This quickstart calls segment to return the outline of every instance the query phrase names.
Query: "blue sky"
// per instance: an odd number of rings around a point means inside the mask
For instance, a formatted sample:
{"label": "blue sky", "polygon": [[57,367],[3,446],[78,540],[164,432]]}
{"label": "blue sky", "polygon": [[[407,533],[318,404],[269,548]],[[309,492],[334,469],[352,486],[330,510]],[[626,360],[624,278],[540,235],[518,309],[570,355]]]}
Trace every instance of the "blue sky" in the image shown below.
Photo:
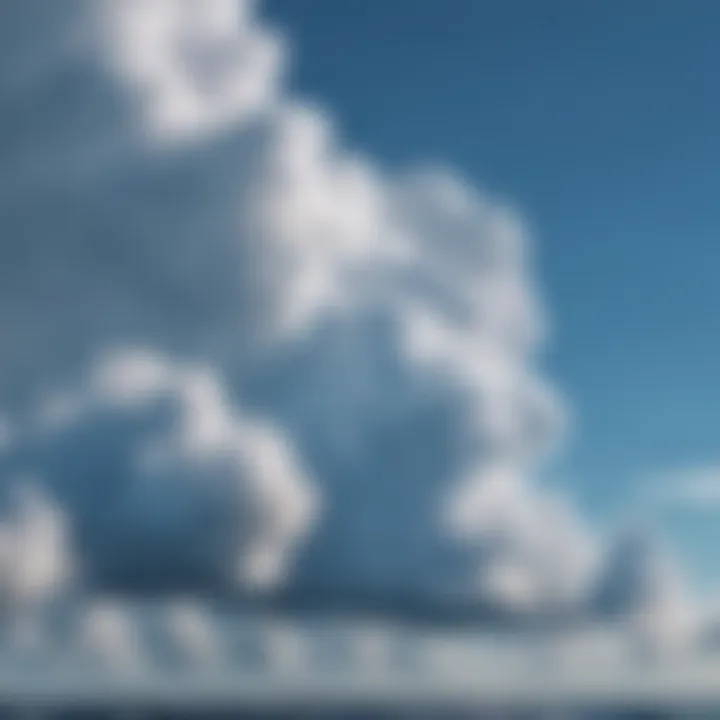
{"label": "blue sky", "polygon": [[[545,362],[574,409],[574,429],[556,470],[589,513],[617,518],[651,474],[716,463],[720,438],[720,344],[716,330],[720,302],[717,188],[720,184],[720,101],[715,84],[720,52],[716,34],[720,6],[711,0],[642,3],[511,0],[507,2],[397,0],[391,3],[269,0],[263,11],[292,35],[295,61],[290,76],[295,89],[333,107],[346,140],[390,167],[431,159],[455,166],[476,184],[510,197],[529,220],[536,238],[538,271],[553,330]],[[720,581],[714,512],[654,518],[668,528],[703,586]]]}

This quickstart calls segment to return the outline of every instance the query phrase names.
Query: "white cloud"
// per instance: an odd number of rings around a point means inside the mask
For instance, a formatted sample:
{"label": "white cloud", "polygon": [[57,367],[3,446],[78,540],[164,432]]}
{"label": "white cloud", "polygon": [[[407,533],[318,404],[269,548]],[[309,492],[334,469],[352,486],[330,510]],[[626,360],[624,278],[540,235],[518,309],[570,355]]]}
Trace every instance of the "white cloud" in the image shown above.
{"label": "white cloud", "polygon": [[72,577],[75,568],[70,543],[66,519],[61,509],[47,497],[40,489],[25,481],[13,488],[7,512],[0,525],[0,591],[3,602],[11,612],[22,612],[27,609],[34,610],[59,593]]}
{"label": "white cloud", "polygon": [[[33,455],[13,450],[28,465],[38,464],[71,515],[81,555],[98,574],[137,573],[170,582],[176,574],[230,575],[244,587],[281,580],[311,522],[314,500],[298,466],[306,467],[322,497],[326,513],[298,567],[297,590],[323,597],[335,590],[390,596],[455,596],[458,592],[526,611],[581,602],[595,556],[589,534],[566,505],[533,489],[532,476],[563,429],[562,405],[537,369],[535,354],[545,332],[527,253],[527,231],[517,211],[445,170],[431,168],[390,174],[344,147],[328,114],[294,99],[281,83],[283,43],[253,17],[251,3],[228,0],[110,0],[72,5],[91,24],[37,73],[20,73],[13,89],[17,112],[52,119],[52,126],[18,124],[11,141],[0,145],[0,220],[6,229],[0,249],[0,334],[9,341],[0,358],[0,386],[13,422],[37,394],[46,394]],[[77,389],[55,393],[62,378],[82,373],[100,350],[115,347],[153,347],[154,353],[113,357]],[[50,15],[40,41],[50,48],[67,32],[67,18]],[[273,424],[257,424],[235,408],[258,408]],[[60,97],[49,91],[55,72],[66,80]]]}
{"label": "white cloud", "polygon": [[103,21],[103,41],[106,45],[111,66],[128,85],[139,106],[143,123],[155,141],[165,142],[200,138],[228,127],[235,127],[249,121],[273,105],[277,87],[276,79],[282,62],[282,44],[255,21],[251,12],[253,2],[248,0],[103,0],[97,5]]}
{"label": "white cloud", "polygon": [[[263,706],[270,710],[297,700],[336,705],[338,701],[365,703],[384,701],[436,706],[462,699],[465,704],[486,712],[489,707],[584,707],[662,707],[681,709],[706,699],[712,705],[717,699],[718,656],[676,654],[653,657],[644,653],[641,641],[619,628],[591,627],[578,632],[537,637],[520,634],[488,635],[483,631],[431,630],[390,628],[373,638],[366,634],[371,628],[361,622],[327,622],[324,626],[296,619],[291,628],[278,624],[275,629],[279,636],[290,635],[300,654],[300,662],[271,664],[261,668],[238,659],[216,664],[196,649],[205,643],[193,638],[179,655],[174,633],[167,634],[169,606],[161,604],[152,608],[135,608],[130,616],[152,628],[153,643],[144,645],[141,664],[132,672],[119,673],[118,665],[101,663],[91,668],[75,654],[62,652],[30,673],[16,655],[6,655],[7,648],[0,648],[0,683],[20,704],[27,699],[54,707],[70,698],[102,703],[122,693],[123,699],[175,709],[210,700],[228,707]],[[372,647],[369,656],[359,651],[366,640]],[[233,632],[225,632],[222,644],[233,642]],[[268,629],[258,630],[257,618],[251,618],[261,639]],[[209,631],[214,638],[220,626],[213,622]]]}
{"label": "white cloud", "polygon": [[591,602],[598,617],[622,624],[654,652],[676,651],[686,648],[694,640],[700,616],[687,590],[687,585],[676,560],[658,540],[646,532],[635,529],[619,536],[607,550],[603,565],[599,573]]}
{"label": "white cloud", "polygon": [[451,527],[471,545],[477,543],[484,567],[478,578],[480,591],[499,603],[524,609],[544,608],[555,612],[563,607],[577,613],[585,601],[587,590],[597,569],[598,549],[596,541],[564,500],[548,491],[544,493],[532,487],[509,468],[489,468],[485,477],[470,479],[454,498],[449,508]]}
{"label": "white cloud", "polygon": [[172,647],[173,654],[183,661],[206,665],[220,660],[221,650],[219,641],[215,634],[214,620],[208,616],[202,607],[187,601],[176,601],[164,609],[163,618],[168,639]]}
{"label": "white cloud", "polygon": [[81,656],[115,670],[127,670],[141,668],[144,658],[140,632],[130,610],[120,601],[104,598],[96,598],[80,609],[81,614],[76,636],[73,638]]}
{"label": "white cloud", "polygon": [[312,523],[316,509],[314,494],[285,438],[270,426],[243,416],[229,404],[224,389],[210,369],[180,364],[146,351],[130,350],[111,353],[100,360],[83,385],[67,393],[66,412],[53,415],[50,425],[41,411],[36,428],[29,428],[19,448],[18,466],[31,468],[46,485],[53,488],[70,519],[91,584],[115,583],[124,576],[127,581],[159,585],[197,581],[247,589],[272,585],[284,577],[295,548]]}
{"label": "white cloud", "polygon": [[708,465],[653,474],[645,483],[646,493],[645,500],[660,508],[684,508],[702,511],[716,511],[720,505],[720,466]]}

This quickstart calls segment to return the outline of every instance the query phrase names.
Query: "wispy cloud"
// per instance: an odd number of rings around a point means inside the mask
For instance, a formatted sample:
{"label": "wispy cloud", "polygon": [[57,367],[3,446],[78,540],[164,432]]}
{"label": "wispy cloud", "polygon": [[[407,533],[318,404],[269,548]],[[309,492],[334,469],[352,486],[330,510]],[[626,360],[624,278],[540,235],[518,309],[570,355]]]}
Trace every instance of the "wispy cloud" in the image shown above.
{"label": "wispy cloud", "polygon": [[661,509],[669,509],[673,508],[700,511],[716,512],[720,510],[720,465],[709,464],[653,473],[645,481],[645,496],[648,501]]}

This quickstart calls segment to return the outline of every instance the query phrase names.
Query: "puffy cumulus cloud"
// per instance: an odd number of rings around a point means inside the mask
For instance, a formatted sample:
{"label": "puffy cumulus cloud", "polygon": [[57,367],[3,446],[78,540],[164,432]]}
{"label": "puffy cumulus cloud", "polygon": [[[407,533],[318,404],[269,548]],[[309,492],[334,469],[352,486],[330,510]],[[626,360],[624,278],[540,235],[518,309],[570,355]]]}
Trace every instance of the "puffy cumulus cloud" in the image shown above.
{"label": "puffy cumulus cloud", "polygon": [[278,87],[276,80],[282,59],[282,45],[268,30],[258,25],[252,16],[252,0],[103,0],[98,4],[105,31],[102,36],[108,52],[109,65],[128,86],[138,104],[144,126],[161,142],[189,139],[243,123],[273,106]]}
{"label": "puffy cumulus cloud", "polygon": [[67,521],[60,507],[55,503],[38,487],[25,481],[6,492],[5,511],[0,522],[0,595],[4,608],[15,616],[19,612],[38,610],[59,594],[72,578],[75,570]]}
{"label": "puffy cumulus cloud", "polygon": [[634,530],[621,534],[607,550],[591,599],[594,614],[598,617],[621,623],[627,627],[653,650],[676,650],[689,644],[698,630],[699,616],[689,597],[677,565],[656,539],[646,532]]}
{"label": "puffy cumulus cloud", "polygon": [[77,577],[77,567],[68,520],[61,506],[40,486],[26,477],[9,486],[3,485],[1,494],[0,529],[0,635],[3,644],[24,656],[44,655],[48,649],[48,641],[52,633],[49,616],[57,602],[67,594]]}
{"label": "puffy cumulus cloud", "polygon": [[222,582],[265,583],[282,576],[288,552],[307,528],[313,504],[285,443],[276,432],[237,415],[236,404],[260,412],[287,433],[323,498],[325,512],[287,591],[308,598],[476,599],[526,613],[583,602],[593,561],[592,540],[570,510],[532,488],[531,477],[562,431],[563,407],[538,371],[536,358],[545,325],[533,286],[526,229],[517,211],[437,167],[390,175],[344,147],[328,115],[293,98],[281,84],[283,43],[253,17],[252,3],[229,0],[136,0],[68,3],[60,13],[51,1],[33,0],[32,7],[48,9],[39,21],[24,0],[10,0],[1,93],[11,112],[0,149],[0,330],[7,341],[0,357],[0,392],[13,424],[32,397],[85,367],[102,347],[153,346],[160,354],[104,361],[88,383],[64,396],[49,396],[37,426],[9,454],[8,471],[28,466],[52,488],[71,518],[80,556],[94,581],[143,587]]}
{"label": "puffy cumulus cloud", "polygon": [[507,467],[489,467],[483,477],[470,478],[452,498],[448,508],[449,521],[455,533],[478,552],[478,581],[482,592],[499,604],[523,610],[539,608],[551,613],[583,612],[583,606],[598,566],[598,544],[563,498],[554,493],[538,491]]}
{"label": "puffy cumulus cloud", "polygon": [[[465,558],[446,536],[442,506],[455,481],[486,476],[488,465],[511,464],[518,475],[526,471],[554,438],[562,416],[558,401],[533,370],[533,352],[543,327],[527,269],[525,230],[516,212],[441,170],[429,169],[394,178],[383,176],[370,162],[341,148],[331,120],[320,111],[287,98],[265,107],[263,148],[247,188],[238,188],[243,244],[255,248],[251,255],[262,277],[263,331],[270,344],[262,371],[237,378],[242,391],[291,430],[327,498],[328,515],[302,565],[301,589],[317,587],[319,592],[416,594],[473,591],[466,577],[481,574],[475,566],[494,540],[483,542],[479,522],[474,535],[476,547]],[[174,22],[201,41],[206,29],[196,30],[190,5],[173,3]],[[143,107],[146,121],[164,94],[155,88],[146,94]],[[192,73],[186,61],[171,52],[163,54],[179,74]],[[233,120],[235,133],[254,133],[244,113]],[[238,18],[208,12],[208,27],[218,21],[236,27]],[[255,64],[251,53],[238,53],[246,63]],[[567,522],[565,533],[574,537],[575,525]],[[553,546],[554,557],[566,543]],[[119,75],[127,82],[127,67]],[[203,100],[210,113],[214,104]]]}
{"label": "puffy cumulus cloud", "polygon": [[608,550],[604,568],[599,575],[595,601],[600,613],[609,616],[624,616],[628,614],[641,614],[647,612],[657,601],[669,591],[674,593],[675,587],[674,569],[669,566],[667,558],[662,555],[653,539],[647,533],[630,531],[620,537]]}
{"label": "puffy cumulus cloud", "polygon": [[[0,146],[0,220],[7,232],[0,247],[0,282],[4,294],[0,309],[0,328],[11,340],[0,362],[0,389],[3,407],[10,415],[44,384],[51,388],[59,379],[89,363],[99,348],[121,344],[142,344],[207,361],[219,356],[228,362],[246,355],[256,334],[270,324],[263,319],[271,306],[263,293],[258,243],[244,226],[245,206],[270,138],[266,122],[243,126],[222,140],[207,128],[190,147],[175,153],[156,152],[163,145],[145,124],[145,93],[139,98],[110,59],[116,51],[106,35],[128,31],[124,22],[104,23],[112,13],[141,12],[154,3],[68,2],[60,13],[46,0],[12,0],[4,10],[0,63],[7,73],[0,86],[6,121]],[[164,15],[185,17],[184,3],[165,3]],[[46,59],[30,72],[35,54],[15,38],[23,38]],[[202,15],[217,3],[195,3],[195,14]],[[203,23],[185,21],[200,32]]]}
{"label": "puffy cumulus cloud", "polygon": [[315,498],[286,440],[270,426],[245,418],[229,405],[221,384],[209,369],[174,363],[157,354],[130,350],[107,354],[78,388],[47,398],[28,418],[24,435],[6,464],[6,473],[32,472],[55,494],[70,519],[87,584],[151,590],[164,588],[246,589],[270,586],[283,578],[294,549],[314,518]]}
{"label": "puffy cumulus cloud", "polygon": [[[562,406],[534,369],[534,353],[544,329],[528,272],[525,230],[517,214],[441,170],[424,170],[388,179],[362,159],[340,150],[329,120],[309,109],[289,105],[280,116],[279,140],[258,189],[252,222],[273,254],[280,283],[276,331],[279,337],[262,373],[244,379],[244,390],[292,430],[327,498],[327,516],[303,564],[304,591],[312,585],[350,597],[385,593],[398,599],[486,594],[486,570],[492,554],[493,575],[519,577],[518,562],[533,571],[535,585],[553,564],[557,572],[543,580],[544,595],[581,593],[587,561],[581,549],[591,544],[572,515],[535,496],[522,479],[552,445],[562,427]],[[507,487],[503,530],[485,530],[482,518],[487,492],[479,492],[488,477]],[[464,527],[463,548],[448,533],[458,523]],[[460,522],[444,506],[465,507]],[[531,591],[526,604],[536,609],[539,590]],[[469,512],[468,496],[473,494],[475,514]],[[553,531],[542,529],[552,519]]]}

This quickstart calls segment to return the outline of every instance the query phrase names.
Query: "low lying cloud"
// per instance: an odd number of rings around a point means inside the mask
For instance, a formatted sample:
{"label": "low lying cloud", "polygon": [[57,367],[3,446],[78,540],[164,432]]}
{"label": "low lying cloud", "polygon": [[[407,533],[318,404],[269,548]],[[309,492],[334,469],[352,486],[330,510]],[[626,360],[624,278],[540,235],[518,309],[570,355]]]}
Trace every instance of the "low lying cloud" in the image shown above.
{"label": "low lying cloud", "polygon": [[141,668],[146,658],[146,654],[140,629],[131,612],[124,603],[105,598],[95,599],[82,609],[73,637],[72,644],[77,655],[96,665],[116,671]]}

